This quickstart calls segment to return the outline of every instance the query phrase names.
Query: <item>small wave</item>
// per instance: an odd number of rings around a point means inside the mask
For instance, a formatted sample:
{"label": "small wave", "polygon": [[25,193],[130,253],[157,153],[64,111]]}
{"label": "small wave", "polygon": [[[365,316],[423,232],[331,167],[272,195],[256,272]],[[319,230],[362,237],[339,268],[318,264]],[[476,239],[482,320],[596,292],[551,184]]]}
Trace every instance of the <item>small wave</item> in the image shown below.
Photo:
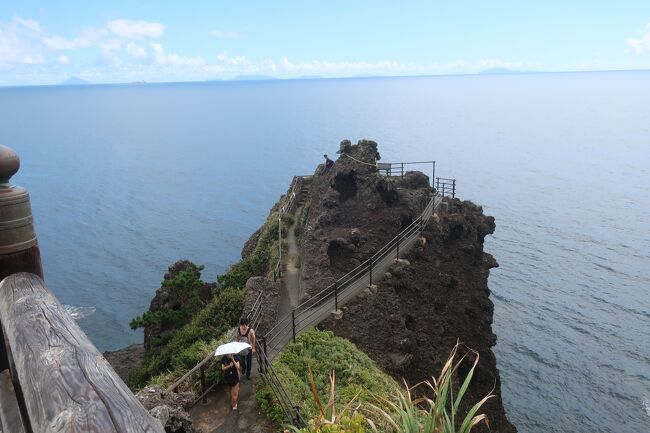
{"label": "small wave", "polygon": [[96,312],[96,307],[84,307],[78,306],[64,305],[64,309],[70,314],[73,319],[78,320],[90,316]]}
{"label": "small wave", "polygon": [[644,408],[647,416],[650,417],[650,398],[644,398],[643,403]]}

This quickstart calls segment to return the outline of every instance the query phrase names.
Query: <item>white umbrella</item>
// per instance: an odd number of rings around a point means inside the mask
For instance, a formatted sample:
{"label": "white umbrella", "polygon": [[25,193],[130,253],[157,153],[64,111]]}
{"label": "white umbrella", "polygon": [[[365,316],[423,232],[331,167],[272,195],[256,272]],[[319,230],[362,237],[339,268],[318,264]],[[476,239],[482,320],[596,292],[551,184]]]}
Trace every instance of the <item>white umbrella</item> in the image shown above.
{"label": "white umbrella", "polygon": [[231,342],[229,343],[223,344],[218,347],[215,352],[215,356],[225,355],[230,354],[237,354],[247,349],[251,349],[251,345],[247,343],[237,342]]}

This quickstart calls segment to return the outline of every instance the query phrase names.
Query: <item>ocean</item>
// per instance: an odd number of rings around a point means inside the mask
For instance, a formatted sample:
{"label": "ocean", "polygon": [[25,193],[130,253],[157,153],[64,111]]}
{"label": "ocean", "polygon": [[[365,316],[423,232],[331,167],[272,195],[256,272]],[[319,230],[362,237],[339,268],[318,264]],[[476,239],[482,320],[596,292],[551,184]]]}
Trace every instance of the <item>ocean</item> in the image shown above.
{"label": "ocean", "polygon": [[325,152],[334,156],[340,140],[367,138],[377,141],[384,162],[436,159],[436,175],[456,178],[459,197],[481,204],[487,214],[496,217],[497,231],[487,238],[485,248],[501,264],[488,279],[495,308],[493,328],[499,339],[494,349],[501,375],[504,404],[509,418],[523,432],[650,432],[650,72],[615,72],[317,80],[0,88],[0,142],[17,150],[23,166],[13,182],[29,189],[48,286],[70,310],[100,350],[113,350],[142,340],[141,333],[129,330],[128,321],[145,311],[168,265],[183,257],[204,265],[203,277],[211,281],[239,257],[244,241],[259,227],[294,175],[311,174]]}

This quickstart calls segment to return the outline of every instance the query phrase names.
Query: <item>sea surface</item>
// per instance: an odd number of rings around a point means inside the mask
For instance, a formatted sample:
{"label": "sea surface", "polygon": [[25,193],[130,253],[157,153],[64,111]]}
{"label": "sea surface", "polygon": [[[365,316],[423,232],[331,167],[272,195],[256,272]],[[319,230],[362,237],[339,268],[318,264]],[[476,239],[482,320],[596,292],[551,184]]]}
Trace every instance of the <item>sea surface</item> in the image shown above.
{"label": "sea surface", "polygon": [[402,78],[47,87],[0,88],[0,142],[14,148],[22,158],[22,169],[14,181],[30,190],[47,283],[101,350],[116,349],[142,340],[141,334],[130,330],[127,322],[147,309],[168,265],[183,257],[205,265],[204,279],[212,280],[239,257],[244,240],[264,221],[271,206],[287,188],[293,175],[312,173],[324,153],[334,155],[341,139],[371,138],[379,143],[383,161],[437,160],[437,175],[456,178],[460,197],[482,204],[486,213],[495,216],[497,228],[484,247],[501,263],[489,278],[495,310],[496,353],[507,415],[522,433],[585,432],[650,433],[650,72],[615,72]]}

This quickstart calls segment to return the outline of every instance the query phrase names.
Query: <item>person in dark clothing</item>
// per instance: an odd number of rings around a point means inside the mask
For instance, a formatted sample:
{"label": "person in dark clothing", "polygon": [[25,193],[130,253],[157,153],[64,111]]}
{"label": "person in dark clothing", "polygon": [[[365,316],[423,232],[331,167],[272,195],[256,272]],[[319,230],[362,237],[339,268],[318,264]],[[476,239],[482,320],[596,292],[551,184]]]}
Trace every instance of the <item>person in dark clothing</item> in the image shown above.
{"label": "person in dark clothing", "polygon": [[325,161],[325,165],[324,172],[325,173],[329,172],[334,163],[328,156],[327,154],[324,154]]}
{"label": "person in dark clothing", "polygon": [[230,385],[231,401],[232,410],[237,410],[237,406],[239,390],[240,372],[240,365],[233,355],[225,355],[221,361],[221,367],[224,374],[224,380],[226,384]]}
{"label": "person in dark clothing", "polygon": [[241,371],[247,379],[250,379],[253,355],[256,351],[256,339],[254,330],[250,327],[249,318],[241,318],[239,326],[235,329],[234,341],[251,344],[251,349],[248,349],[237,356],[241,366]]}

